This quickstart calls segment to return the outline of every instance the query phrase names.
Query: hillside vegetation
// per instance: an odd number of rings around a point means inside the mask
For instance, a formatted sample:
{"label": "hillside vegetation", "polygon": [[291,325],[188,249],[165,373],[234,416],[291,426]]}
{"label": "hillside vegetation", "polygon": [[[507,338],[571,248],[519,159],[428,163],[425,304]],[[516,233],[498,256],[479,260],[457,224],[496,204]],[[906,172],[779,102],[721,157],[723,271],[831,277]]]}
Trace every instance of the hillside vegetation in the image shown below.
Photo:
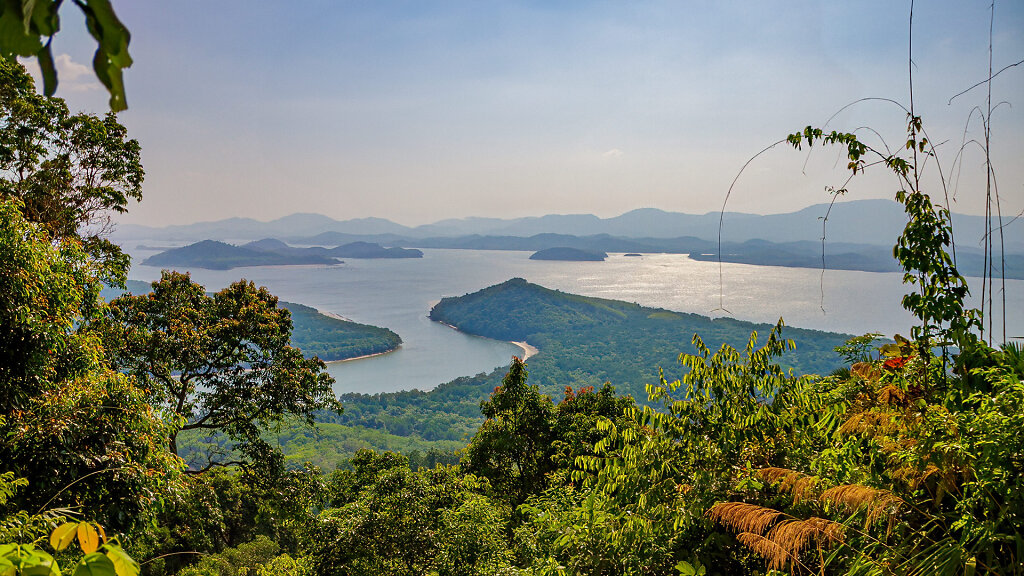
{"label": "hillside vegetation", "polygon": [[[399,335],[386,328],[363,324],[328,316],[309,306],[285,301],[278,301],[277,306],[290,310],[292,326],[290,341],[292,346],[300,348],[307,357],[317,356],[324,361],[342,360],[391,351],[401,345],[402,341]],[[107,302],[127,293],[141,296],[151,292],[151,283],[128,279],[125,290],[107,287],[100,294]]]}
{"label": "hillside vegetation", "polygon": [[[638,399],[646,399],[645,385],[658,382],[660,368],[670,376],[679,374],[677,355],[691,348],[690,340],[698,333],[713,349],[725,344],[741,348],[752,332],[767,334],[773,326],[646,307],[633,303],[580,296],[549,289],[516,278],[471,294],[443,299],[429,312],[431,319],[449,324],[465,332],[500,340],[528,342],[541,350],[531,361],[538,383],[545,392],[556,393],[564,386],[599,385],[611,381],[621,393],[632,394]],[[833,349],[847,340],[849,335],[786,327],[783,334],[797,343],[796,351],[781,358],[783,366],[792,367],[797,374],[827,374],[839,366],[842,361]]]}

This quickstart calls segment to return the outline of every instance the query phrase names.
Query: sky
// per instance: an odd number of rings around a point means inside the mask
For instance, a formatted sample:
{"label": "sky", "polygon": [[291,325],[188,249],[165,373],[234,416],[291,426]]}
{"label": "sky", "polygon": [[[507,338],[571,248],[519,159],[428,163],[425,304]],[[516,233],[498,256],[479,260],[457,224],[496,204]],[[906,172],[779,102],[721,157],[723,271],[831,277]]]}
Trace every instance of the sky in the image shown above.
{"label": "sky", "polygon": [[[765,147],[808,125],[857,132],[877,146],[902,147],[907,114],[895,104],[871,99],[835,113],[861,98],[888,98],[909,106],[908,72],[913,72],[914,106],[939,154],[926,168],[925,190],[944,196],[941,170],[954,212],[984,213],[984,156],[976,142],[984,137],[979,111],[987,110],[985,87],[948,99],[988,76],[990,1],[973,0],[917,1],[913,12],[913,65],[908,65],[909,2],[886,0],[653,1],[363,2],[330,0],[285,2],[114,0],[115,9],[132,34],[133,66],[124,73],[129,109],[119,117],[143,148],[144,199],[119,222],[159,226],[240,216],[268,220],[298,212],[316,212],[340,219],[381,216],[409,226],[469,216],[514,217],[561,213],[591,213],[608,218],[643,206],[694,214],[720,210],[731,183],[747,161]],[[829,200],[828,187],[840,188],[846,179],[845,163],[835,150],[795,151],[781,144],[755,159],[738,179],[728,202],[730,211],[782,213]],[[993,113],[991,149],[1003,214],[1012,215],[1024,209],[1024,64],[1008,69],[993,81]],[[65,3],[61,32],[55,40],[61,95],[73,109],[103,113],[107,96],[89,70],[93,45],[73,4]],[[1024,1],[997,2],[992,37],[994,71],[1024,59]],[[849,183],[846,199],[893,198],[898,182],[878,167]]]}

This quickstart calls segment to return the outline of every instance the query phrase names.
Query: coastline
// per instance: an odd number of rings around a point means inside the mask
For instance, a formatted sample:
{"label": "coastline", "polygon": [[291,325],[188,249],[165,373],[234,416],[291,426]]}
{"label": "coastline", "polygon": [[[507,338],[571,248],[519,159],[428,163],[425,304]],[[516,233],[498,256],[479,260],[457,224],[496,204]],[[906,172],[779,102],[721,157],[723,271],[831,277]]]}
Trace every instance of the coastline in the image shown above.
{"label": "coastline", "polygon": [[518,342],[512,341],[511,343],[516,345],[520,347],[523,351],[523,355],[521,359],[525,362],[529,357],[536,355],[539,351],[539,349],[531,345],[525,341]]}
{"label": "coastline", "polygon": [[343,321],[356,323],[350,319],[335,313],[318,309],[317,312],[322,315],[335,319],[341,320]]}
{"label": "coastline", "polygon": [[341,363],[359,360],[369,358],[386,355],[396,351],[401,347],[401,343],[397,346],[389,350],[381,352],[370,354],[354,357],[335,360],[325,361],[324,360],[325,364],[330,364]]}
{"label": "coastline", "polygon": [[[523,352],[521,359],[525,362],[528,358],[539,353],[539,349],[531,345],[525,341],[518,342],[516,341],[507,341],[510,343],[520,348]],[[456,331],[463,332],[456,327],[443,321],[435,320],[434,321]],[[464,332],[462,333],[481,338],[488,338],[486,337]]]}

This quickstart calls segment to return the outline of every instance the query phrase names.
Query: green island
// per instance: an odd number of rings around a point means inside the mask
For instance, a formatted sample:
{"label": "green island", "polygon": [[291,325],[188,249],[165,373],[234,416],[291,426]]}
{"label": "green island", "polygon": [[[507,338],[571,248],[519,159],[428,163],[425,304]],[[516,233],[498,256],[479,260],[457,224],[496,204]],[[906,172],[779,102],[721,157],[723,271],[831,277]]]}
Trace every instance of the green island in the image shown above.
{"label": "green island", "polygon": [[[277,307],[289,309],[292,325],[290,340],[292,345],[301,349],[307,357],[317,356],[324,361],[336,361],[389,352],[401,345],[402,341],[399,335],[386,328],[358,323],[326,315],[311,307],[300,304],[283,301],[277,301]],[[150,294],[152,287],[150,283],[136,280],[127,280],[125,290],[105,286],[101,294],[104,300],[109,301],[126,293],[134,295]]]}
{"label": "green island", "polygon": [[537,251],[529,257],[533,260],[579,261],[603,261],[607,258],[607,254],[603,252],[566,247],[553,247]]}
{"label": "green island", "polygon": [[213,240],[205,240],[185,246],[164,251],[146,258],[142,263],[148,266],[169,268],[178,267],[194,267],[221,270],[250,266],[291,265],[328,265],[337,264],[337,260],[325,256],[309,254],[284,254],[237,246]]}
{"label": "green island", "polygon": [[[659,383],[659,369],[671,380],[681,375],[678,354],[693,350],[691,339],[698,333],[713,350],[724,344],[742,348],[753,331],[765,336],[772,329],[772,325],[751,323],[728,318],[716,318],[646,307],[633,303],[580,296],[549,289],[516,278],[465,296],[443,299],[430,311],[430,318],[453,326],[467,333],[505,341],[526,341],[541,351],[529,360],[539,378],[535,382],[547,393],[557,394],[566,384],[574,387],[612,382],[620,393],[631,394],[640,401],[646,396],[645,385]],[[842,363],[835,351],[850,335],[786,327],[782,335],[795,341],[797,349],[781,358],[782,365],[798,374],[828,374]]]}
{"label": "green island", "polygon": [[273,238],[266,238],[243,245],[244,248],[292,256],[307,256],[362,259],[423,258],[423,251],[395,246],[385,247],[376,242],[354,241],[338,245],[333,248],[327,248],[315,245],[303,248],[291,246],[283,241]]}
{"label": "green island", "polygon": [[423,258],[421,250],[396,247],[386,248],[377,243],[353,242],[332,248],[315,247],[297,248],[275,239],[265,239],[238,246],[212,240],[205,240],[177,248],[170,249],[146,258],[142,264],[157,267],[194,267],[221,270],[250,266],[295,265],[334,265],[340,263],[338,258]]}

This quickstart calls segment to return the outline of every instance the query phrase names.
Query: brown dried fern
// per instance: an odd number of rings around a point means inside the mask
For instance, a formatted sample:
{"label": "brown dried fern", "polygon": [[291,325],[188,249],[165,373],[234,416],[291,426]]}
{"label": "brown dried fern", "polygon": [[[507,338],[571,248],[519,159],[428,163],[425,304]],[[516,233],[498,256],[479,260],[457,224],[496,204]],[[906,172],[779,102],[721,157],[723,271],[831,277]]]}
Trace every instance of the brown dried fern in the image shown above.
{"label": "brown dried fern", "polygon": [[908,403],[907,394],[904,390],[890,384],[888,384],[880,389],[877,396],[880,404],[904,406]]}
{"label": "brown dried fern", "polygon": [[817,476],[811,476],[790,469],[774,467],[770,467],[759,470],[760,476],[767,481],[772,483],[779,482],[779,491],[786,492],[792,494],[794,503],[811,498],[814,495],[816,486],[820,480]]}
{"label": "brown dried fern", "polygon": [[823,492],[820,498],[824,503],[842,506],[850,512],[866,511],[866,525],[872,524],[885,514],[895,512],[898,507],[903,504],[902,500],[887,490],[881,490],[857,484],[836,486]]}
{"label": "brown dried fern", "polygon": [[775,525],[770,531],[766,537],[775,543],[795,557],[799,556],[800,552],[804,550],[808,543],[812,541],[819,547],[829,546],[843,541],[844,526],[840,524],[818,517],[812,517],[805,520],[793,520],[785,521]]}
{"label": "brown dried fern", "polygon": [[790,560],[797,560],[783,548],[773,541],[759,534],[748,532],[743,532],[737,535],[737,539],[744,545],[762,557],[766,559],[768,571],[777,570],[782,570]]}
{"label": "brown dried fern", "polygon": [[891,434],[900,430],[900,424],[896,422],[891,412],[884,412],[867,411],[855,413],[841,425],[839,430],[840,434],[848,435],[853,434],[866,434],[870,436],[885,435]]}
{"label": "brown dried fern", "polygon": [[738,532],[750,532],[760,535],[783,513],[773,509],[753,504],[742,502],[720,502],[711,507],[706,514],[709,518],[732,528]]}

